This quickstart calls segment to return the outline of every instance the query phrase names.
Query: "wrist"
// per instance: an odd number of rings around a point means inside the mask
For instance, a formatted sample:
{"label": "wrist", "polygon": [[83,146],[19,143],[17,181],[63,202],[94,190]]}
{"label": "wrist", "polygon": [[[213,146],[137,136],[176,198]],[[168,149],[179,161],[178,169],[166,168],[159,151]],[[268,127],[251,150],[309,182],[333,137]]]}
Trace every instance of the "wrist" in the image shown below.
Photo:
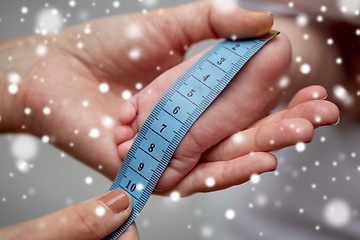
{"label": "wrist", "polygon": [[39,42],[38,37],[30,37],[21,39],[11,40],[6,42],[0,43],[0,117],[1,115],[0,123],[0,133],[17,132],[30,132],[27,126],[30,120],[27,114],[29,114],[29,110],[25,111],[26,107],[26,98],[27,92],[30,82],[32,71],[37,66],[39,59],[36,55],[36,43]]}

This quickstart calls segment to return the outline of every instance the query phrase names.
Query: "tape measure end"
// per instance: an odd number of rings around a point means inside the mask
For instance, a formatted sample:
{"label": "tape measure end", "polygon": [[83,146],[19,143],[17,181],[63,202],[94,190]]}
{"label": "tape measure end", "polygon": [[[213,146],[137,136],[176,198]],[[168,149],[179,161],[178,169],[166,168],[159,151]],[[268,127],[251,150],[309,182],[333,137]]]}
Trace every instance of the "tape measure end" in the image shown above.
{"label": "tape measure end", "polygon": [[260,40],[264,41],[269,39],[276,35],[280,34],[280,32],[275,30],[270,30],[268,33],[260,37],[259,36],[259,40]]}

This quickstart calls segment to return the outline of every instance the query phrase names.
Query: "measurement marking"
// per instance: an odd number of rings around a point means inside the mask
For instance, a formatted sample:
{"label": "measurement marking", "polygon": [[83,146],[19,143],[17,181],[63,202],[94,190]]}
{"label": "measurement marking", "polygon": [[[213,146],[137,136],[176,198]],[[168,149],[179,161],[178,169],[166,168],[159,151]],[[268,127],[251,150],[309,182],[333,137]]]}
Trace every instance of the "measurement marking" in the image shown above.
{"label": "measurement marking", "polygon": [[145,150],[139,146],[139,150],[140,149],[151,157],[155,160],[160,163],[160,161],[156,158],[150,154]]}
{"label": "measurement marking", "polygon": [[213,88],[212,88],[206,84],[204,83],[206,82],[202,81],[192,74],[190,75],[193,77],[205,86],[208,87],[212,92],[213,90]]}
{"label": "measurement marking", "polygon": [[142,177],[147,181],[149,182],[149,180],[141,174],[141,173],[134,169],[130,166],[128,167],[131,169],[136,173]]}
{"label": "measurement marking", "polygon": [[177,90],[176,89],[177,94],[178,92],[179,94],[190,102],[197,107],[199,106],[191,100],[185,96],[180,92]]}
{"label": "measurement marking", "polygon": [[122,189],[126,191],[134,198],[138,201],[140,200],[132,194],[131,191],[129,191],[123,187],[124,186],[119,185]]}
{"label": "measurement marking", "polygon": [[163,109],[163,110],[175,119],[182,124],[185,124],[177,118],[167,111],[168,110]]}
{"label": "measurement marking", "polygon": [[223,48],[224,48],[231,52],[235,54],[241,58],[243,57],[243,56],[235,52],[236,51],[228,48],[229,47],[223,46]]}
{"label": "measurement marking", "polygon": [[206,61],[207,61],[217,68],[221,70],[222,72],[227,73],[226,71],[225,71],[221,68],[209,60],[207,58]]}
{"label": "measurement marking", "polygon": [[163,139],[169,143],[171,142],[156,131],[151,127],[148,128],[150,129],[154,132],[159,136],[163,138]]}

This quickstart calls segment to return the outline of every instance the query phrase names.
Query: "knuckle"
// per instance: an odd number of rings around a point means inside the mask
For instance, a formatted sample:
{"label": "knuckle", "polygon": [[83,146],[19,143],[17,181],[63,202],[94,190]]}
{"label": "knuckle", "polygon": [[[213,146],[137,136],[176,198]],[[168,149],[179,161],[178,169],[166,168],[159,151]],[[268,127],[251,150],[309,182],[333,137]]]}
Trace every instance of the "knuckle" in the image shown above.
{"label": "knuckle", "polygon": [[86,211],[83,211],[82,207],[78,205],[73,205],[69,207],[69,210],[73,216],[75,220],[73,221],[79,224],[77,228],[80,234],[84,236],[97,236],[98,229],[99,227],[99,223],[95,214],[90,214]]}

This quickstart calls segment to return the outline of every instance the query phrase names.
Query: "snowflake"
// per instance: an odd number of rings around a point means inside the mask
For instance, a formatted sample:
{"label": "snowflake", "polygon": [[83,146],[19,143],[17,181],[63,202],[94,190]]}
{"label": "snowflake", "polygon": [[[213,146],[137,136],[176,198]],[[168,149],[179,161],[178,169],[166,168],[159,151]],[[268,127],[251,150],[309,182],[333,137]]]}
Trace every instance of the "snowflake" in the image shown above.
{"label": "snowflake", "polygon": [[69,6],[71,7],[75,7],[76,5],[76,1],[72,0],[70,1],[69,2]]}
{"label": "snowflake", "polygon": [[254,184],[258,184],[259,183],[261,179],[259,175],[257,174],[252,174],[250,178],[250,181]]}
{"label": "snowflake", "polygon": [[11,94],[16,94],[18,91],[18,86],[15,84],[10,84],[8,87],[8,92]]}
{"label": "snowflake", "polygon": [[96,215],[100,217],[104,216],[106,212],[105,208],[102,206],[98,206],[97,208],[96,206],[95,213]]}
{"label": "snowflake", "polygon": [[129,53],[129,57],[133,60],[138,60],[140,57],[141,53],[139,49],[132,49]]}
{"label": "snowflake", "polygon": [[127,90],[124,90],[122,93],[122,98],[125,100],[129,100],[132,96],[132,95],[131,91]]}
{"label": "snowflake", "polygon": [[108,84],[106,83],[101,83],[99,86],[99,91],[102,93],[107,93],[108,92],[110,88]]}
{"label": "snowflake", "polygon": [[44,45],[41,45],[37,46],[36,50],[36,54],[38,57],[42,57],[46,55],[47,53],[47,47]]}
{"label": "snowflake", "polygon": [[43,114],[48,115],[51,113],[51,109],[50,108],[46,106],[46,107],[43,108]]}
{"label": "snowflake", "polygon": [[305,63],[301,65],[300,68],[301,73],[305,74],[305,75],[310,73],[311,69],[310,65],[306,63]]}
{"label": "snowflake", "polygon": [[296,19],[296,23],[300,26],[306,26],[308,24],[309,20],[308,16],[305,14],[302,14],[298,15]]}
{"label": "snowflake", "polygon": [[170,195],[170,199],[175,202],[179,201],[181,196],[180,197],[180,193],[176,191],[173,191]]}
{"label": "snowflake", "polygon": [[43,141],[41,142],[48,143],[50,141],[50,137],[46,135],[43,135],[41,139]]}
{"label": "snowflake", "polygon": [[17,136],[16,136],[12,142],[11,147],[11,152],[13,156],[17,159],[28,160],[33,159],[38,153],[38,144],[37,139],[29,135],[22,134]]}
{"label": "snowflake", "polygon": [[304,152],[306,148],[306,147],[305,143],[301,142],[298,142],[295,146],[296,151],[299,152]]}
{"label": "snowflake", "polygon": [[49,33],[57,33],[63,26],[63,20],[62,22],[63,17],[61,13],[56,9],[50,9],[46,8],[46,9],[41,10],[37,16],[36,21],[35,32],[39,34],[46,35]]}
{"label": "snowflake", "polygon": [[115,8],[119,8],[120,6],[120,2],[118,1],[114,1],[113,4],[114,9]]}
{"label": "snowflake", "polygon": [[28,12],[28,8],[24,6],[24,7],[21,8],[21,13],[23,14],[27,14]]}
{"label": "snowflake", "polygon": [[235,218],[236,214],[234,210],[232,209],[228,209],[227,211],[226,209],[225,215],[226,219],[231,220],[233,220]]}
{"label": "snowflake", "polygon": [[349,204],[345,201],[341,199],[334,199],[330,201],[324,206],[323,213],[325,220],[328,224],[334,227],[342,227],[346,225],[350,222],[351,218],[351,208]]}
{"label": "snowflake", "polygon": [[344,87],[340,85],[335,85],[333,89],[334,94],[344,105],[349,106],[353,104],[353,98]]}
{"label": "snowflake", "polygon": [[205,183],[207,187],[211,187],[215,186],[215,179],[212,177],[208,177],[207,179],[206,177]]}
{"label": "snowflake", "polygon": [[90,176],[86,176],[88,177],[85,177],[84,181],[87,185],[91,185],[93,182],[93,178]]}
{"label": "snowflake", "polygon": [[89,137],[94,138],[98,138],[100,136],[100,132],[99,129],[95,128],[92,128],[89,133]]}

